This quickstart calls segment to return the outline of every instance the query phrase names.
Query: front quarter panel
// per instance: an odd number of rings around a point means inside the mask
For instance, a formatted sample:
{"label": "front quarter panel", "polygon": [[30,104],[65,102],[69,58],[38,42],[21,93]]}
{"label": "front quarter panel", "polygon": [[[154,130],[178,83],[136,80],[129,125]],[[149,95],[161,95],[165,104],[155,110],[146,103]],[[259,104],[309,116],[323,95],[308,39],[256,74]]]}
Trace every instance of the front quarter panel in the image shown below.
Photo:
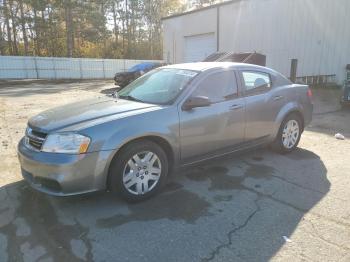
{"label": "front quarter panel", "polygon": [[179,130],[178,113],[175,106],[171,106],[167,107],[164,107],[158,110],[150,111],[113,120],[93,126],[80,131],[92,138],[92,143],[89,148],[89,152],[98,151],[102,151],[115,150],[120,148],[127,143],[133,140],[147,136],[154,136],[162,138],[168,142],[172,148],[175,156],[177,156],[179,151]]}

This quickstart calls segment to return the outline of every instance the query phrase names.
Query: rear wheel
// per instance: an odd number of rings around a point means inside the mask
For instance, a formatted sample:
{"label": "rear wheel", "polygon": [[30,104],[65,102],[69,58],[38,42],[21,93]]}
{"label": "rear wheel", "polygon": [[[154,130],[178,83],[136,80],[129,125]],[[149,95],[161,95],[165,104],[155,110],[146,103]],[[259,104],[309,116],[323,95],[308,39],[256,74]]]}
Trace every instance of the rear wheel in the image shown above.
{"label": "rear wheel", "polygon": [[296,114],[295,115],[294,113],[287,116],[282,123],[277,136],[275,140],[272,144],[272,148],[276,151],[280,152],[281,153],[288,153],[292,151],[297,147],[300,140],[302,131],[303,131],[302,122],[301,118]]}
{"label": "rear wheel", "polygon": [[109,187],[111,191],[116,193],[126,200],[131,201],[139,201],[148,198],[157,193],[164,184],[168,173],[168,160],[164,151],[160,146],[153,142],[145,140],[134,142],[127,145],[119,152],[117,157],[113,161],[110,168],[109,177]]}

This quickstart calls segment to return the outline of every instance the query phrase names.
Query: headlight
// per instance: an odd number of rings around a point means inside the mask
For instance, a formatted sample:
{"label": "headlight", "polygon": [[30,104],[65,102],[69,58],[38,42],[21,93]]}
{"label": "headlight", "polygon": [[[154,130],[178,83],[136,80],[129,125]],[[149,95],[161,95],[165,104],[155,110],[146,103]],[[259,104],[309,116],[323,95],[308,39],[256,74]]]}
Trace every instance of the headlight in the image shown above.
{"label": "headlight", "polygon": [[48,135],[45,141],[41,150],[44,152],[58,153],[75,154],[81,154],[86,152],[90,143],[90,138],[76,133],[55,133],[57,134],[52,134]]}

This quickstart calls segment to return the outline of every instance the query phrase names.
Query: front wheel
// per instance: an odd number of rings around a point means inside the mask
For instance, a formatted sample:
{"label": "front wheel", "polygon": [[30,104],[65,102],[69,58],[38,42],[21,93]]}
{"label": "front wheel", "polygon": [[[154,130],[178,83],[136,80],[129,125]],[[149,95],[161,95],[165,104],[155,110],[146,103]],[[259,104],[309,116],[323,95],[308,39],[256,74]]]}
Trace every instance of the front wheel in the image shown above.
{"label": "front wheel", "polygon": [[126,200],[131,201],[140,201],[150,197],[158,192],[160,188],[164,185],[168,171],[168,159],[163,149],[158,144],[144,140],[131,143],[127,145],[119,152],[117,157],[113,161],[110,168],[109,177],[109,187],[111,191],[116,193]]}
{"label": "front wheel", "polygon": [[281,153],[288,153],[292,151],[297,147],[301,137],[302,129],[302,121],[300,117],[296,114],[290,114],[290,115],[286,117],[282,123],[277,136],[275,140],[272,144],[272,148],[276,151],[280,152]]}

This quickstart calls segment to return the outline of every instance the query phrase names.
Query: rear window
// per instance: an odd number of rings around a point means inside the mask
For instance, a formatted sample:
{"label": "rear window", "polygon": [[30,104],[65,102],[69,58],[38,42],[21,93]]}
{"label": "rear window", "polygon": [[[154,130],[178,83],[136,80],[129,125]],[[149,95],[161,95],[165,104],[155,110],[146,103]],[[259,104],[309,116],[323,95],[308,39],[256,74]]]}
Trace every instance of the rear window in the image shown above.
{"label": "rear window", "polygon": [[272,84],[271,81],[270,75],[268,73],[253,71],[243,71],[242,74],[246,92],[247,93],[263,92],[266,90],[270,89]]}
{"label": "rear window", "polygon": [[270,75],[265,73],[248,71],[246,71],[241,74],[243,74],[243,78],[246,90],[252,90],[258,88],[264,87],[269,88],[271,87],[271,82]]}

